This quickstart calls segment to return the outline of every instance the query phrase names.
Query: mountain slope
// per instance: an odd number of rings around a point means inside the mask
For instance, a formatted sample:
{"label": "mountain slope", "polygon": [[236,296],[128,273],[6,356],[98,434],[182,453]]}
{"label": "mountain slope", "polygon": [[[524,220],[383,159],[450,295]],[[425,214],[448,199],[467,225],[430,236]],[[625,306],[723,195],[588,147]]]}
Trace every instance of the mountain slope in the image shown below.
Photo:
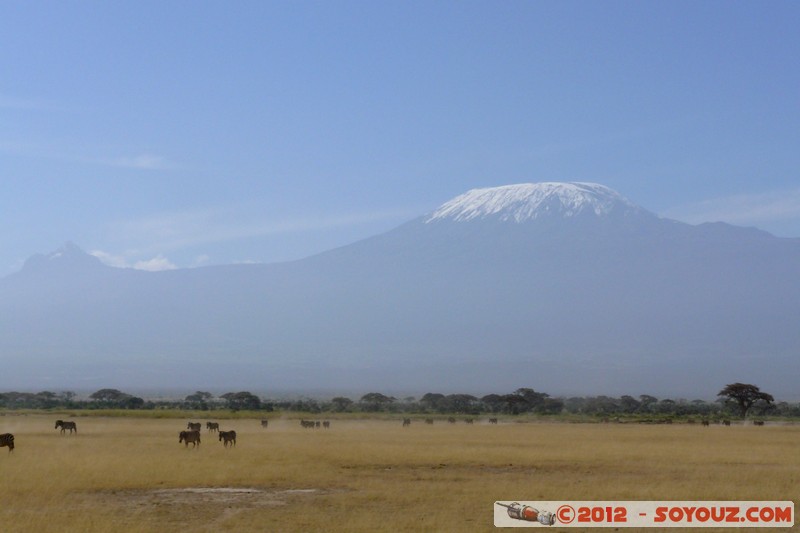
{"label": "mountain slope", "polygon": [[800,300],[800,240],[780,239],[760,231],[720,224],[693,226],[659,218],[599,184],[524,184],[471,191],[390,232],[296,262],[268,265],[243,265],[160,272],[115,269],[89,261],[74,247],[46,259],[49,269],[37,266],[41,258],[0,282],[0,352],[16,374],[9,381],[120,386],[376,389],[492,392],[528,386],[554,394],[648,394],[712,396],[725,382],[752,381],[774,394],[795,392],[792,376],[798,375]]}

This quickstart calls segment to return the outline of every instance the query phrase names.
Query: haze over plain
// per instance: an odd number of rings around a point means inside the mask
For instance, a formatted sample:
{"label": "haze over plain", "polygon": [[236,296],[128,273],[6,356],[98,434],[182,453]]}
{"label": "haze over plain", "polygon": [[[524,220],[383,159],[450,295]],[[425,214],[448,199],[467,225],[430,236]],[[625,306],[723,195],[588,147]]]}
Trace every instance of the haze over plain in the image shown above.
{"label": "haze over plain", "polygon": [[589,183],[537,183],[472,190],[391,231],[298,261],[260,265],[236,265],[153,272],[108,267],[70,243],[50,254],[31,257],[19,273],[0,280],[0,351],[14,355],[5,386],[24,381],[42,388],[51,383],[120,383],[128,387],[174,389],[185,383],[202,383],[202,387],[334,391],[387,390],[408,392],[513,390],[529,383],[552,394],[654,394],[708,397],[717,385],[749,376],[775,393],[792,394],[800,364],[796,356],[800,310],[800,239],[779,238],[758,230],[719,223],[694,226],[656,216],[605,186]]}

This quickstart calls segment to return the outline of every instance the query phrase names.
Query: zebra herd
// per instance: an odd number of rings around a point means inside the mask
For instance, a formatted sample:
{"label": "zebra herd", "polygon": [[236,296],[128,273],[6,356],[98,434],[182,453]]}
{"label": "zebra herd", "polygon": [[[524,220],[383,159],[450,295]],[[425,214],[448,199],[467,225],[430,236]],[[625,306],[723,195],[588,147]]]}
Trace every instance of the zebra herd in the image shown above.
{"label": "zebra herd", "polygon": [[[402,426],[405,427],[410,426],[412,422],[410,418],[403,418]],[[465,424],[472,425],[474,424],[474,418],[466,418],[463,420]],[[428,425],[434,425],[434,419],[430,418],[424,419],[424,423]],[[453,417],[449,417],[446,421],[450,424],[454,424],[458,421]],[[498,418],[491,418],[488,420],[490,424],[498,424]]]}
{"label": "zebra herd", "polygon": [[[199,446],[201,442],[201,423],[197,423],[189,422],[186,430],[179,432],[179,443],[184,443],[186,447],[191,443],[194,448]],[[215,422],[207,422],[206,427],[209,432],[218,432],[219,439],[227,449],[229,445],[232,447],[236,445],[236,433],[234,430],[224,431],[219,431],[219,423]],[[55,429],[61,429],[61,435],[69,430],[70,434],[74,433],[77,434],[77,426],[75,422],[69,421],[57,420],[55,424]],[[0,447],[9,447],[9,453],[13,451],[15,447],[14,440],[14,435],[10,433],[0,434]],[[267,421],[262,419],[262,427],[267,427]]]}
{"label": "zebra herd", "polygon": [[[184,443],[186,448],[191,443],[194,448],[199,446],[201,442],[201,432],[202,424],[198,422],[188,422],[186,430],[180,431],[179,436],[179,443]],[[237,434],[234,430],[220,431],[219,422],[205,422],[208,433],[217,432],[219,441],[223,443],[224,447],[235,447]],[[60,433],[64,435],[67,430],[70,434],[77,433],[77,425],[74,421],[56,420],[55,429],[60,429]],[[300,419],[300,425],[304,428],[330,428],[330,420],[320,421]],[[13,451],[15,447],[14,435],[10,433],[0,434],[0,447],[9,447],[9,453]],[[406,427],[411,425],[411,418],[403,418],[401,426]],[[268,428],[269,423],[268,419],[261,419],[261,428]],[[764,426],[765,422],[761,420],[753,420],[753,426]],[[726,426],[731,426],[731,421],[727,419],[716,422]],[[425,418],[424,423],[428,425],[434,425],[434,418]],[[498,418],[489,418],[488,423],[494,425],[498,424]],[[702,426],[709,426],[711,422],[707,419],[701,419]],[[451,424],[456,424],[456,418],[450,417],[446,421]],[[474,424],[473,418],[467,418],[463,420],[467,424]],[[688,424],[694,424],[695,420],[690,420]],[[610,422],[607,418],[602,422]],[[645,423],[650,421],[639,421]],[[672,423],[668,421],[663,423]]]}
{"label": "zebra herd", "polygon": [[[186,448],[191,443],[193,448],[198,447],[201,443],[201,432],[202,424],[198,422],[189,422],[187,425],[187,430],[180,431],[179,436],[179,443],[184,443]],[[218,422],[209,422],[206,422],[206,428],[209,433],[218,432],[218,440],[223,443],[226,449],[229,445],[233,448],[236,444],[236,433],[234,430],[224,431],[220,431]],[[262,427],[267,427],[266,420],[262,420]]]}
{"label": "zebra herd", "polygon": [[326,420],[321,422],[320,421],[304,420],[301,419],[300,423],[301,427],[311,429],[315,428],[317,429],[321,427],[325,429],[330,429],[330,421]]}
{"label": "zebra herd", "polygon": [[[629,423],[634,422],[640,424],[672,425],[674,420],[670,418],[660,419],[648,419],[643,419],[635,420]],[[731,426],[732,423],[730,419],[723,419],[711,420],[707,418],[700,419],[701,426],[708,427],[713,424],[720,424],[724,426]],[[618,417],[612,418],[604,417],[599,421],[603,423],[611,423],[611,422],[624,424],[629,422]],[[751,421],[753,426],[765,426],[765,420],[756,419]],[[696,425],[697,421],[692,418],[686,419],[686,424],[691,425]],[[742,422],[743,426],[747,422]],[[490,419],[490,421],[497,419]]]}

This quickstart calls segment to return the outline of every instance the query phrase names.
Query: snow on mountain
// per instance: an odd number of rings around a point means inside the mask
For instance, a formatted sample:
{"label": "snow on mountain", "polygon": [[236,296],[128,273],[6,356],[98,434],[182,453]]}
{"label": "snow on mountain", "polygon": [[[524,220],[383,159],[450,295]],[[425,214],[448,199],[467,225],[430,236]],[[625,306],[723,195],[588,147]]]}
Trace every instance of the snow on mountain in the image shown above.
{"label": "snow on mountain", "polygon": [[593,214],[597,216],[607,216],[611,214],[621,214],[640,213],[645,211],[615,191],[600,184],[576,182],[572,183],[543,182],[541,183],[529,183],[471,190],[447,202],[432,213],[426,223],[445,219],[461,221],[489,218],[520,223],[526,221],[555,215],[567,218],[574,217],[584,214]]}

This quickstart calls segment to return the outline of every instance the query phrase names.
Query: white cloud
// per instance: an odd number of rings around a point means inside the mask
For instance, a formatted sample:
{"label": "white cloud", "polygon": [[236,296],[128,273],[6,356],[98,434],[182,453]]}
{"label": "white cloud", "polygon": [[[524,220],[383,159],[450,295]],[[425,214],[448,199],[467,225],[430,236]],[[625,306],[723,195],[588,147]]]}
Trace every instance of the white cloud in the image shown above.
{"label": "white cloud", "polygon": [[100,250],[95,250],[88,253],[93,256],[96,257],[102,261],[106,265],[118,268],[131,268],[126,258],[123,256],[111,254]]}
{"label": "white cloud", "polygon": [[140,154],[142,155],[121,157],[108,160],[101,160],[112,166],[146,170],[157,170],[169,168],[169,166],[164,157],[151,154]]}
{"label": "white cloud", "polygon": [[133,268],[138,270],[153,271],[174,270],[178,267],[161,255],[159,255],[149,260],[143,261],[137,261],[133,266]]}
{"label": "white cloud", "polygon": [[152,271],[172,270],[178,267],[161,254],[147,260],[137,260],[131,259],[125,255],[113,254],[98,250],[95,250],[89,253],[98,258],[106,265],[118,268],[131,268],[139,270]]}

